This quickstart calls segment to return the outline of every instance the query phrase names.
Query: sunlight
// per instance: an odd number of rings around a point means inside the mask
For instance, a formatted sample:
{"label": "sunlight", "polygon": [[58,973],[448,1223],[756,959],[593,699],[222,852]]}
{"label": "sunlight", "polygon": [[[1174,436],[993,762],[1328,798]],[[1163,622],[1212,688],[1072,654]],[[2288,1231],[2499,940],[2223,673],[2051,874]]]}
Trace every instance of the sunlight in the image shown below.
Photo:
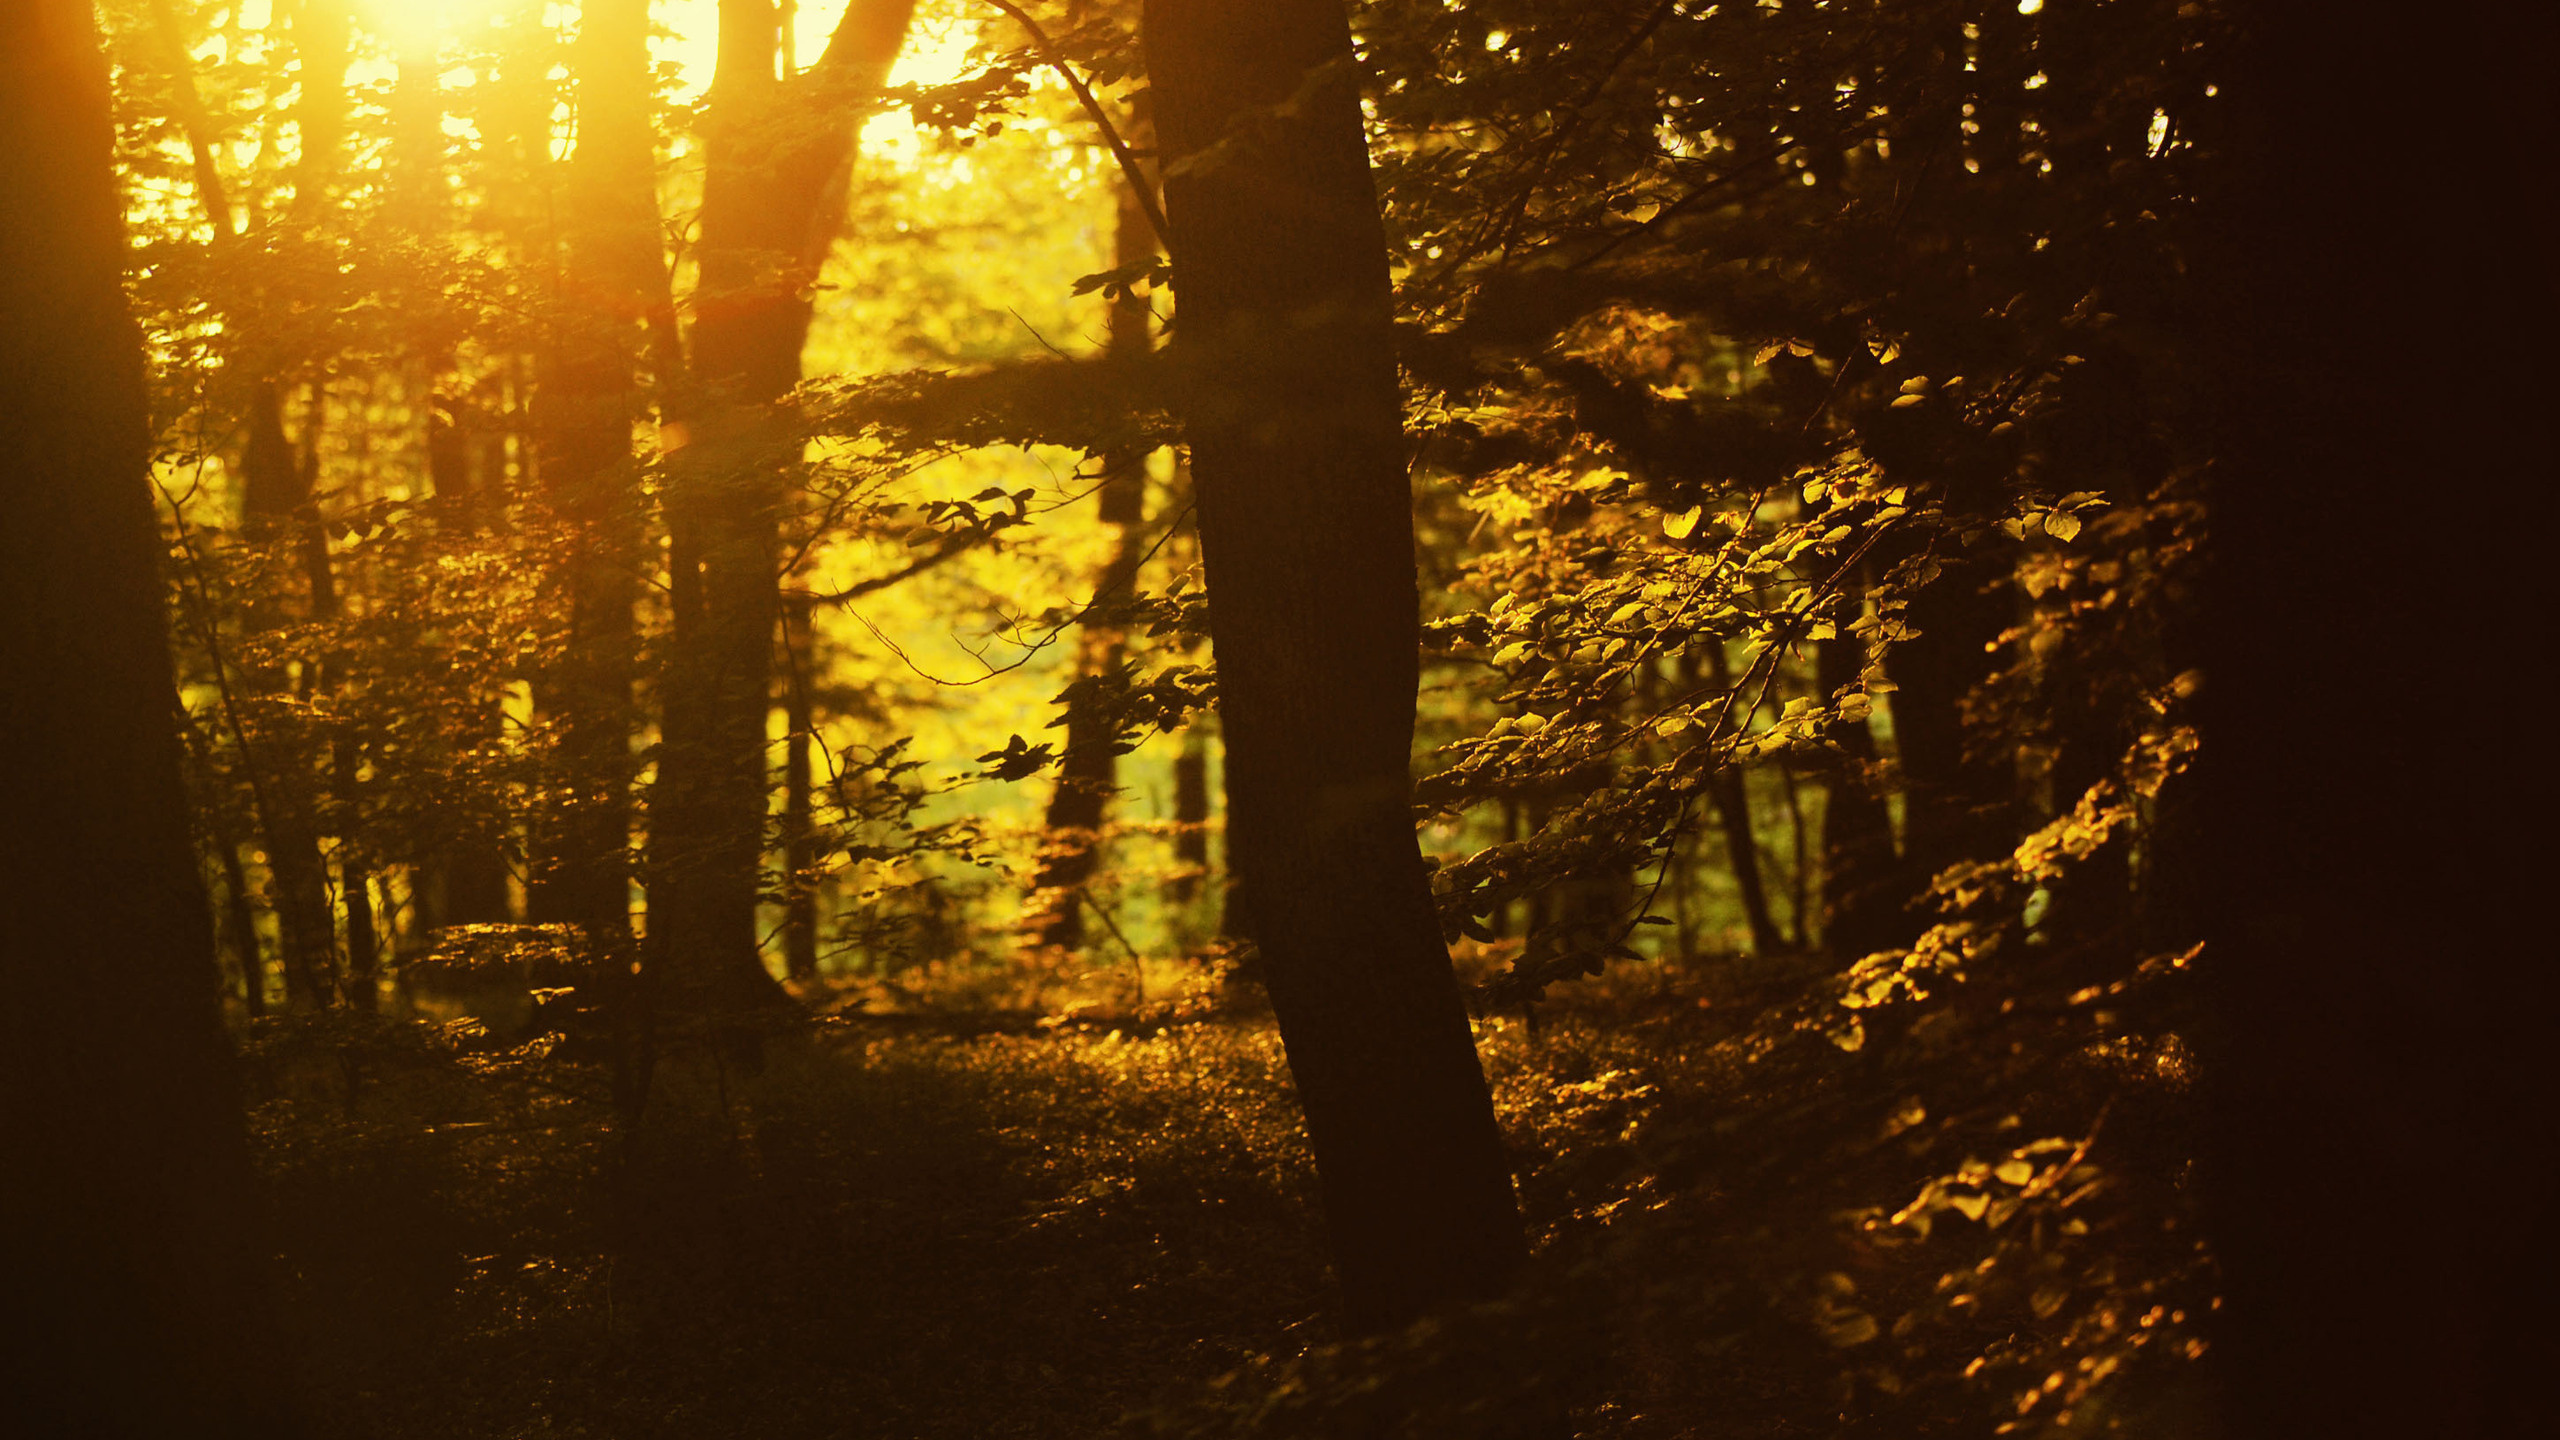
{"label": "sunlight", "polygon": [[499,9],[499,0],[358,0],[357,13],[363,27],[381,38],[392,54],[408,58],[432,53],[446,35],[469,24],[487,20]]}
{"label": "sunlight", "polygon": [[[687,100],[700,96],[709,86],[717,60],[718,0],[658,0],[655,18],[664,32],[656,43],[656,55],[679,66],[678,96]],[[939,84],[962,74],[981,24],[973,17],[953,13],[941,6],[920,6],[910,38],[890,76],[891,84]],[[844,12],[844,0],[824,0],[794,8],[790,51],[795,64],[805,69],[823,53],[829,34]],[[450,5],[480,4],[485,0],[445,0]]]}

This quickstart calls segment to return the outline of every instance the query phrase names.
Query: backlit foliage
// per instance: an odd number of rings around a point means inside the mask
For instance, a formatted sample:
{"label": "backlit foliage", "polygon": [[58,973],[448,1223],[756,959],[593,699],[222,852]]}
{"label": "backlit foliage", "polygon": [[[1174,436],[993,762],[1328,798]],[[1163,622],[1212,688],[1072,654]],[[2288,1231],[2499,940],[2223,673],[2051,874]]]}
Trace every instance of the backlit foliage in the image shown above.
{"label": "backlit foliage", "polygon": [[[1217,808],[1183,810],[1185,776],[1214,778],[1215,670],[1165,358],[1105,351],[1109,306],[1134,296],[1156,341],[1175,333],[1177,266],[1120,263],[1115,158],[1039,43],[992,6],[927,0],[864,138],[780,439],[777,584],[812,620],[776,667],[806,689],[814,795],[806,861],[767,857],[765,929],[813,893],[821,958],[761,1075],[669,1022],[646,1125],[629,1118],[633,1032],[609,1016],[612,977],[525,906],[541,818],[597,786],[638,797],[642,854],[669,637],[663,509],[683,376],[636,322],[621,328],[639,397],[620,485],[638,591],[636,727],[627,764],[582,759],[543,699],[577,644],[557,578],[600,542],[543,485],[551,355],[598,323],[568,264],[578,6],[490,0],[388,17],[323,1],[110,0],[134,293],[153,352],[161,507],[196,795],[277,1194],[296,1226],[297,1365],[348,1426],[381,1395],[421,1433],[688,1433],[687,1407],[717,1407],[723,1432],[1103,1433],[1295,1435],[1361,1413],[1440,1436],[1553,1400],[1596,1435],[2168,1432],[2187,1413],[2216,1298],[2192,1212],[2186,778],[2199,746],[2192,625],[2211,479],[2181,339],[2193,208],[2213,166],[2219,6],[2166,0],[1684,0],[1600,5],[1388,0],[1353,7],[1397,297],[1426,629],[1416,814],[1541,1253],[1516,1303],[1352,1346],[1322,1328],[1310,1174],[1248,941],[1224,933]],[[712,6],[661,5],[652,129],[674,323],[693,318]],[[1120,751],[1079,947],[1027,936],[1069,715]],[[1145,80],[1134,5],[1041,3],[1026,10],[1130,137]],[[1097,519],[1095,492],[1126,456],[1145,455],[1137,519]],[[1535,1361],[1487,1377],[1453,1336],[1512,1333]],[[1849,874],[1859,814],[1879,871]],[[1853,925],[1852,879],[1886,895]]]}

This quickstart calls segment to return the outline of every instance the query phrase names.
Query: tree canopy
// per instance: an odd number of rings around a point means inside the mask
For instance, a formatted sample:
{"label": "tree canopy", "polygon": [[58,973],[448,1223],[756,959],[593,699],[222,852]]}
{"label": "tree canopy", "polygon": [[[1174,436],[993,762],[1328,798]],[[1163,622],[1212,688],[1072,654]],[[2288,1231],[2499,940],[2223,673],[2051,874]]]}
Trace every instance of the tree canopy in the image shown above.
{"label": "tree canopy", "polygon": [[[1245,1435],[2195,1433],[2283,1366],[2289,1243],[2250,1207],[2281,1191],[2253,1125],[2327,1135],[2274,1076],[2301,924],[2338,835],[2279,822],[2290,733],[2332,757],[2362,722],[2260,691],[2331,591],[2434,584],[2376,573],[2360,538],[2436,492],[2367,493],[2357,337],[2422,344],[2375,293],[2325,309],[2315,109],[2355,148],[2389,107],[2366,92],[2304,111],[2278,77],[2298,16],[2233,0],[781,0],[100,0],[127,305],[145,369],[114,504],[153,507],[175,706],[151,657],[119,680],[46,672],[182,773],[137,801],[94,745],[75,773],[102,812],[158,811],[163,948],[215,944],[266,1214],[232,1222],[286,1262],[253,1360],[319,1433],[813,1434],[883,1415],[883,1433]],[[13,275],[10,409],[54,410],[17,335],[63,324]],[[13,488],[3,522],[78,570],[71,522]],[[2428,160],[2458,106],[2375,147]],[[2336,555],[2323,569],[2284,530],[2320,507]],[[63,394],[130,385],[60,348]],[[2352,243],[2382,276],[2411,252],[2388,226]],[[119,1002],[14,978],[30,1008]],[[2474,778],[2390,800],[2393,824]],[[2344,1174],[2335,1146],[2286,1174]]]}

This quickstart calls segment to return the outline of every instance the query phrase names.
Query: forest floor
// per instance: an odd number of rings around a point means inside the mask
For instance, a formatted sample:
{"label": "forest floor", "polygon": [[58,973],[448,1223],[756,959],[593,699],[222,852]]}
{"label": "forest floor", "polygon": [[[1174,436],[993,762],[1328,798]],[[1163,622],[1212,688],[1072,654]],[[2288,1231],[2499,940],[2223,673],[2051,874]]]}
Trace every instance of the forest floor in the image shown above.
{"label": "forest floor", "polygon": [[[289,1275],[279,1369],[309,1397],[320,1437],[954,1437],[1308,1433],[1328,1391],[1373,1392],[1392,1355],[1335,1352],[1312,1176],[1276,1033],[1265,1018],[1192,1009],[1118,1018],[855,1012],[767,1042],[760,1069],[671,1057],[642,1124],[625,1132],[582,1067],[455,1053],[420,1022],[379,1022],[362,1038],[274,1021],[251,1043],[252,1120]],[[2202,1278],[2173,1190],[2132,1171],[2173,1167],[2174,1094],[2155,1058],[2027,1079],[2052,1115],[1948,1116],[1964,1133],[1916,1125],[1910,1065],[1842,1067],[1839,1043],[1770,1044],[1767,1020],[1806,979],[1705,963],[1599,981],[1536,1026],[1488,1025],[1483,1049],[1553,1296],[1527,1347],[1558,1358],[1584,1436],[1980,1433],[2015,1418],[2103,1432],[2187,1412],[2193,1385],[2137,1363],[2193,1342],[2178,1297],[2203,1310]],[[2030,1181],[1986,1143],[2045,1137]],[[2124,1155],[2103,1178],[2090,1162],[2093,1111]]]}

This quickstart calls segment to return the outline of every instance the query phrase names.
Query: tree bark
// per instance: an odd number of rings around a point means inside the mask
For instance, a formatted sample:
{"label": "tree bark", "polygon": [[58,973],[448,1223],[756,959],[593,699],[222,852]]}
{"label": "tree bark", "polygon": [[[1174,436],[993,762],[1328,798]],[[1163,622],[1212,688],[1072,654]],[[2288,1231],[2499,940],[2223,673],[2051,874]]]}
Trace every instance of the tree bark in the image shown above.
{"label": "tree bark", "polygon": [[638,373],[644,353],[654,361],[661,387],[675,383],[680,365],[655,187],[655,140],[650,115],[649,0],[589,0],[574,55],[579,139],[569,166],[563,319],[544,364],[537,419],[543,496],[568,548],[561,569],[569,607],[569,634],[560,662],[538,683],[537,701],[560,727],[556,796],[537,817],[527,901],[530,920],[575,925],[608,954],[621,951],[630,941],[629,860],[637,628],[634,616],[642,542],[632,431],[643,405]]}
{"label": "tree bark", "polygon": [[[1901,925],[1898,908],[1903,897],[1894,887],[1895,855],[1889,809],[1873,778],[1877,753],[1873,735],[1865,721],[1838,724],[1824,738],[1839,753],[1828,776],[1822,824],[1823,912],[1820,936],[1822,945],[1835,956],[1861,956],[1893,946]],[[1865,643],[1857,637],[1843,636],[1817,642],[1817,685],[1826,698],[1856,681],[1864,669]]]}
{"label": "tree bark", "polygon": [[[1986,555],[1950,559],[1944,571],[1912,597],[1905,614],[1916,633],[1887,650],[1884,666],[1896,687],[1889,697],[1905,801],[1902,897],[1917,897],[1939,871],[1958,861],[1989,859],[2004,853],[2015,842],[2016,778],[2007,756],[1966,742],[1965,700],[1995,666],[1990,651],[2014,613],[2007,550]],[[1975,498],[1964,494],[1949,502],[1952,509]],[[1978,513],[1990,507],[1984,501],[1964,505]],[[1906,916],[1904,931],[1916,929],[1916,920]]]}
{"label": "tree bark", "polygon": [[1209,856],[1210,787],[1208,781],[1208,741],[1197,726],[1186,729],[1173,766],[1174,803],[1173,818],[1175,826],[1172,848],[1178,871],[1167,887],[1167,895],[1174,904],[1188,906],[1196,897],[1208,872]]}
{"label": "tree bark", "polygon": [[[1044,816],[1045,856],[1035,877],[1033,908],[1041,944],[1073,947],[1082,943],[1085,906],[1078,897],[1098,866],[1101,833],[1117,783],[1115,737],[1089,717],[1069,715],[1057,783]],[[1096,497],[1098,520],[1114,534],[1114,550],[1097,581],[1096,600],[1131,590],[1142,562],[1147,450],[1132,448],[1107,453]],[[1114,268],[1132,267],[1157,255],[1156,240],[1145,210],[1125,175],[1117,188]],[[1107,352],[1114,359],[1144,355],[1153,345],[1151,308],[1143,297],[1123,290],[1108,313]],[[1079,673],[1100,674],[1119,668],[1126,651],[1126,636],[1115,624],[1086,624],[1080,634]],[[1127,139],[1133,146],[1152,150],[1153,140],[1141,116],[1132,118]]]}
{"label": "tree bark", "polygon": [[1411,816],[1410,758],[1418,678],[1418,601],[1384,236],[1368,166],[1348,23],[1335,0],[1148,0],[1143,36],[1166,167],[1181,316],[1175,346],[1193,369],[1183,399],[1209,590],[1227,768],[1229,847],[1313,1142],[1347,1330],[1369,1333],[1503,1289],[1525,1254],[1521,1223],[1470,1028],[1434,913]]}
{"label": "tree bark", "polygon": [[[2332,5],[2262,0],[2216,68],[2230,108],[2212,120],[2223,158],[2199,208],[2210,227],[2194,254],[2204,358],[2197,390],[2217,424],[2205,686],[2200,703],[2207,981],[2217,993],[2213,1024],[2195,1028],[2216,1134],[2200,1166],[2226,1305],[2215,1344],[2226,1396],[2221,1434],[2502,1439],[2539,1429],[2555,1335],[2547,1298],[2560,1145],[2551,1098],[2551,1025],[2560,990],[2550,956],[2549,749],[2484,723],[2479,741],[2377,694],[2377,656],[2531,705],[2528,656],[2546,653],[2548,541],[2549,438],[2528,416],[2548,405],[2552,302],[2541,194],[2512,183],[2519,160],[2548,152],[2553,14],[2546,6],[2451,6],[2415,26],[2339,25]],[[2471,523],[2411,591],[2411,511],[2419,499]],[[2461,356],[2460,364],[2375,363],[2414,354]]]}
{"label": "tree bark", "polygon": [[787,84],[776,77],[779,16],[771,0],[721,0],[719,60],[711,89],[690,378],[679,408],[681,441],[670,458],[666,504],[673,622],[663,704],[661,760],[651,807],[649,943],[671,1004],[710,1011],[771,1005],[787,1000],[762,964],[757,932],[770,770],[767,753],[771,658],[778,613],[778,517],[786,471],[798,448],[778,424],[773,404],[800,380],[800,354],[812,312],[808,287],[838,228],[854,138],[852,102],[877,91],[902,43],[913,0],[852,0],[819,63]]}
{"label": "tree bark", "polygon": [[[325,1004],[336,988],[337,952],[327,878],[319,847],[318,779],[296,747],[268,747],[271,756],[282,755],[265,788],[264,841],[289,1003],[305,1006]],[[345,138],[348,105],[343,80],[350,49],[348,14],[342,0],[308,0],[293,11],[291,32],[299,83],[294,113],[300,149],[293,175],[292,216],[311,221],[326,208]],[[298,455],[285,431],[283,361],[273,354],[252,389],[241,463],[245,528],[254,538],[271,539],[294,527],[303,530],[298,547],[316,613],[328,568],[325,533],[299,513],[309,504],[314,474],[307,455]],[[263,614],[253,607],[250,624],[277,624],[271,608]],[[316,447],[319,405],[315,403],[306,449]],[[261,676],[259,690],[281,688],[282,676]]]}
{"label": "tree bark", "polygon": [[28,1435],[290,1437],[299,1427],[262,1381],[253,1349],[272,1338],[236,1077],[219,1016],[219,975],[203,880],[190,842],[149,480],[150,439],[141,336],[126,311],[107,77],[90,5],[73,0],[7,0],[0,12],[0,244],[0,408],[13,426],[0,460],[0,748],[14,768],[0,822],[0,1156],[0,1251],[15,1312],[34,1321],[0,1353],[0,1383],[13,1429]]}
{"label": "tree bark", "polygon": [[803,591],[785,601],[782,637],[785,665],[786,754],[782,824],[785,912],[783,935],[786,976],[797,981],[814,981],[818,968],[818,917],[813,873],[818,861],[814,823],[813,702],[814,631],[812,598]]}
{"label": "tree bark", "polygon": [[[1739,892],[1755,954],[1768,955],[1784,950],[1784,941],[1770,911],[1743,773],[1738,764],[1728,763],[1719,767],[1707,786],[1726,844],[1727,858]],[[1721,641],[1711,640],[1703,646],[1712,680],[1721,693],[1731,694],[1734,683]]]}

